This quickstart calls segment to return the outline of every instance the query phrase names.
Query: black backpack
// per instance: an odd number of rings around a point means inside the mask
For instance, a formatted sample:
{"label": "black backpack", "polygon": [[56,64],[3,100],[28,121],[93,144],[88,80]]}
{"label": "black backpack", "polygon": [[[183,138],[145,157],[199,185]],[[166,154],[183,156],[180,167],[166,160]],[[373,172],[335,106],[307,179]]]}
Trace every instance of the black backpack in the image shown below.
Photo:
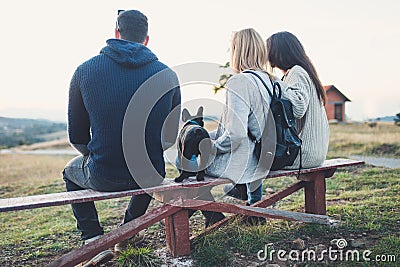
{"label": "black backpack", "polygon": [[[273,88],[273,92],[271,93],[264,81],[257,73],[250,71],[244,71],[244,73],[249,73],[256,76],[263,84],[271,98],[270,109],[275,122],[276,134],[276,147],[273,162],[269,170],[279,170],[287,166],[292,166],[298,154],[300,153],[300,165],[299,172],[302,167],[301,150],[301,146],[302,142],[298,135],[296,128],[296,122],[293,114],[292,105],[290,101],[282,98],[282,91],[279,83],[275,82],[275,83],[270,79]],[[255,153],[258,159],[265,153],[272,153],[267,151],[262,152],[261,139],[257,140],[248,130],[248,137],[256,144]],[[261,137],[268,137],[268,133],[265,133],[266,126]]]}

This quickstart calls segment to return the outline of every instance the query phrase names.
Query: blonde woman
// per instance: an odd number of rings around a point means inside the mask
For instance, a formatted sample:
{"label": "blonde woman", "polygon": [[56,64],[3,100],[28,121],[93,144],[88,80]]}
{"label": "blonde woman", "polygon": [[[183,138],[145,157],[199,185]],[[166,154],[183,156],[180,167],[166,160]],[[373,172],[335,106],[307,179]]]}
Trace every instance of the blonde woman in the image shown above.
{"label": "blonde woman", "polygon": [[261,81],[252,74],[243,72],[247,70],[252,70],[262,77],[271,90],[270,76],[266,71],[267,55],[265,49],[265,44],[261,36],[255,30],[250,28],[234,33],[231,45],[231,66],[235,73],[228,81],[226,85],[226,106],[214,138],[215,140],[214,144],[217,152],[215,159],[206,171],[208,175],[216,177],[221,177],[230,179],[237,187],[231,186],[223,190],[230,195],[235,196],[234,190],[240,190],[246,186],[248,204],[253,204],[261,199],[262,192],[261,179],[267,175],[268,169],[264,168],[258,164],[258,160],[254,153],[254,144],[248,136],[248,131],[259,140],[265,126],[271,100],[266,89],[263,85]]}

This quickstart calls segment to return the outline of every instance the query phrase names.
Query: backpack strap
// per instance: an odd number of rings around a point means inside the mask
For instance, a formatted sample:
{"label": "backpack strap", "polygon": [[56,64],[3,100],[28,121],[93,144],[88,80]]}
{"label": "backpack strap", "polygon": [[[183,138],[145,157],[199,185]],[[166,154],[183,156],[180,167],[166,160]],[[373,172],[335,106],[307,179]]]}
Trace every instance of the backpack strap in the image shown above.
{"label": "backpack strap", "polygon": [[[273,92],[272,94],[268,87],[264,81],[260,76],[260,75],[253,71],[247,70],[245,71],[241,72],[244,73],[248,73],[253,75],[257,77],[262,83],[267,90],[268,93],[271,98],[272,98],[276,97],[275,90],[273,95]],[[259,140],[251,133],[249,129],[248,129],[247,133],[250,140],[254,143],[262,142],[261,141],[261,139]],[[270,78],[270,80],[272,87],[274,86],[271,80]]]}
{"label": "backpack strap", "polygon": [[[265,82],[261,77],[260,75],[253,71],[247,70],[245,71],[241,72],[244,73],[248,73],[253,75],[257,77],[262,83],[267,90],[269,95],[270,95],[271,98],[277,97],[277,95],[275,91],[275,86],[271,79],[269,79],[271,83],[273,89],[273,93],[272,94]],[[279,88],[280,90],[280,85]]]}
{"label": "backpack strap", "polygon": [[300,145],[299,154],[299,166],[298,173],[296,178],[299,179],[300,175],[301,175],[301,171],[303,167],[302,166],[302,150]]}
{"label": "backpack strap", "polygon": [[261,138],[260,140],[256,140],[258,139],[251,133],[249,129],[247,130],[247,134],[250,140],[254,143],[256,143],[261,142]]}
{"label": "backpack strap", "polygon": [[[298,172],[296,178],[299,179],[301,173],[302,167],[303,169],[302,164],[302,150],[300,145],[299,156],[299,167]],[[282,76],[281,80],[283,81],[284,79],[287,75],[290,69],[289,68],[284,76]]]}

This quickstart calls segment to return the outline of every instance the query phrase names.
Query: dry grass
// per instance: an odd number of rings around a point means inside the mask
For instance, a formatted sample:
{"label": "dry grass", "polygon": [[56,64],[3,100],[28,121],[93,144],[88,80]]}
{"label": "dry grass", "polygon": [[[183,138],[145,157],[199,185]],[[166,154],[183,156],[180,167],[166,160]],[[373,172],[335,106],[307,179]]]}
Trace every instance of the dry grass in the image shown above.
{"label": "dry grass", "polygon": [[0,154],[0,185],[20,184],[43,183],[49,182],[58,179],[62,182],[62,171],[69,160],[73,158],[73,156],[56,156],[38,155],[6,154]]}
{"label": "dry grass", "polygon": [[400,157],[400,127],[396,126],[392,123],[378,123],[376,127],[371,128],[366,124],[354,124],[330,125],[330,137],[329,154],[331,157],[340,156],[346,156],[358,154],[359,155],[366,155],[390,157]]}
{"label": "dry grass", "polygon": [[20,150],[24,151],[29,150],[45,150],[62,149],[73,150],[72,146],[70,145],[69,140],[64,138],[64,139],[40,142],[29,145],[24,145],[13,148],[13,150],[17,150],[16,151]]}
{"label": "dry grass", "polygon": [[392,123],[378,123],[376,127],[372,128],[365,124],[350,124],[334,125],[330,125],[330,141],[334,143],[344,143],[348,142],[357,143],[375,143],[379,144],[388,143],[393,143],[400,144],[400,127],[396,126]]}

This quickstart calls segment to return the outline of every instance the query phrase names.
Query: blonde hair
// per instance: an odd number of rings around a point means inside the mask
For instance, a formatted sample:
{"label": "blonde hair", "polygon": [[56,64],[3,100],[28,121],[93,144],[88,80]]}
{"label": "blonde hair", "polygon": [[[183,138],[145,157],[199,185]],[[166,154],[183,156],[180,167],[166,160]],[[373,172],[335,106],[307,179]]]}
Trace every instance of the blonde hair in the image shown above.
{"label": "blonde hair", "polygon": [[266,71],[267,55],[264,42],[260,34],[252,28],[248,28],[234,33],[231,44],[231,66],[235,71],[240,72],[246,69]]}

